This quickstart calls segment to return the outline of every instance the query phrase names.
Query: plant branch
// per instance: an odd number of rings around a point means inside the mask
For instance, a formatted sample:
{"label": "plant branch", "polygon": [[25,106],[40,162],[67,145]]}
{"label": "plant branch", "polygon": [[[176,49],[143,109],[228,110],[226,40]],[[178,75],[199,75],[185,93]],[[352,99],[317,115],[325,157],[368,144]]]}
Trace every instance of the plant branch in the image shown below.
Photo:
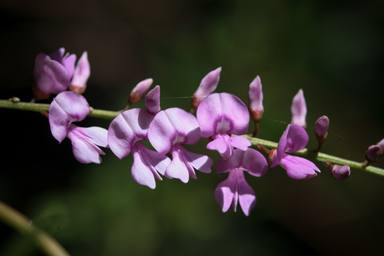
{"label": "plant branch", "polygon": [[30,220],[19,212],[4,203],[0,201],[0,218],[7,224],[19,232],[23,234],[31,236],[36,242],[44,253],[49,256],[69,256],[69,253],[65,251],[65,249],[53,238],[49,235],[32,224]]}

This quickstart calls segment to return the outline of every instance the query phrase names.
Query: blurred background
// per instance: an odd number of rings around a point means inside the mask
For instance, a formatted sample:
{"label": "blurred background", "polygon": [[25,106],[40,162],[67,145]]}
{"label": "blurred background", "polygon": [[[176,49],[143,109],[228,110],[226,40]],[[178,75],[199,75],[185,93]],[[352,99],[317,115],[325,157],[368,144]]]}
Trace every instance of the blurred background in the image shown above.
{"label": "blurred background", "polygon": [[[0,99],[18,96],[23,101],[31,101],[32,71],[36,55],[41,52],[49,54],[62,47],[79,57],[86,49],[91,65],[91,75],[85,95],[92,108],[118,110],[125,106],[132,88],[140,81],[150,77],[161,86],[162,108],[177,107],[189,110],[191,97],[204,76],[211,70],[222,67],[221,79],[217,91],[237,94],[246,104],[249,83],[259,74],[263,85],[265,114],[260,124],[259,137],[277,142],[290,120],[290,106],[293,97],[301,87],[304,91],[308,108],[307,129],[310,137],[309,148],[315,148],[314,123],[322,114],[330,117],[330,131],[322,152],[357,161],[363,161],[366,148],[384,138],[383,64],[384,1],[277,0],[267,1],[201,0],[144,0],[140,1],[126,0],[45,1],[1,0],[0,5]],[[269,170],[265,177],[257,178],[246,174],[246,178],[257,194],[258,202],[248,218],[240,209],[223,213],[214,198],[215,187],[228,176],[214,173],[219,154],[205,149],[207,140],[202,140],[196,145],[187,147],[190,151],[209,155],[215,162],[212,174],[197,173],[197,179],[184,184],[178,180],[159,180],[155,190],[134,183],[131,176],[132,155],[120,161],[108,148],[101,164],[79,164],[73,156],[69,139],[59,145],[51,135],[47,119],[38,113],[1,109],[2,150],[0,176],[0,199],[29,217],[36,224],[51,234],[73,255],[117,256],[124,255],[263,255],[384,255],[384,177],[354,169],[346,181],[335,180],[323,163],[314,161],[323,172],[311,180],[292,180],[280,166]],[[42,255],[31,242],[0,222],[0,255]],[[108,127],[110,121],[93,118],[88,118],[78,125]],[[374,164],[384,168],[384,158]]]}

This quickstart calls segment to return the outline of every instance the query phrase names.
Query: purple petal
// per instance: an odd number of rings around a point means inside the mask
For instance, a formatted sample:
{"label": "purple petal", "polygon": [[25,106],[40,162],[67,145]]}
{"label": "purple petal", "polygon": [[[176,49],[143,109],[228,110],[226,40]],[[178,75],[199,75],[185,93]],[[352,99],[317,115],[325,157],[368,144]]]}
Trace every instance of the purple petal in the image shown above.
{"label": "purple petal", "polygon": [[221,68],[221,67],[218,68],[210,72],[202,79],[200,84],[193,96],[192,102],[192,106],[196,109],[202,100],[203,100],[215,90],[218,84],[220,78]]}
{"label": "purple petal", "polygon": [[151,86],[153,82],[153,79],[149,78],[138,83],[133,89],[130,94],[130,104],[134,104],[140,101],[144,96],[147,92]]}
{"label": "purple petal", "polygon": [[72,124],[71,124],[68,130],[68,138],[72,141],[73,152],[75,157],[79,162],[84,163],[101,163],[101,159],[100,154],[105,156],[105,153],[98,147],[94,144],[94,140],[100,141],[104,141],[104,138],[96,139],[92,136],[98,134],[101,136],[106,136],[107,131],[103,132],[99,130],[103,128],[95,129],[97,127],[84,128],[78,127]]}
{"label": "purple petal", "polygon": [[191,174],[192,178],[196,178],[196,176],[191,165],[185,161],[182,154],[179,153],[181,152],[176,149],[178,148],[174,149],[173,146],[171,151],[172,155],[172,159],[173,158],[171,162],[168,166],[166,171],[166,175],[167,177],[180,179],[183,183],[187,183]]}
{"label": "purple petal", "polygon": [[229,137],[227,134],[221,135],[222,134],[218,134],[213,141],[209,142],[206,147],[207,149],[212,150],[217,150],[221,156],[225,159],[227,159],[231,157],[233,152],[233,148],[229,143],[228,141]]}
{"label": "purple petal", "polygon": [[148,138],[147,134],[149,125],[153,119],[153,116],[143,109],[130,109],[118,115],[111,123],[108,130],[108,144],[113,152],[120,160],[129,154],[134,143],[139,140],[145,140]]}
{"label": "purple petal", "polygon": [[327,135],[329,126],[329,118],[325,115],[321,117],[315,122],[315,133],[317,138],[320,139],[324,138]]}
{"label": "purple petal", "polygon": [[266,174],[268,167],[267,161],[263,155],[254,149],[249,148],[245,151],[238,149],[234,150],[232,157],[228,159],[220,159],[217,165],[216,169],[216,173],[221,173],[228,172],[234,169],[240,168],[246,170],[250,174],[257,177],[260,177]]}
{"label": "purple petal", "polygon": [[155,171],[155,170],[159,172],[160,174],[165,175],[166,169],[171,162],[171,161],[168,156],[161,155],[157,152],[149,149],[145,146],[143,144],[140,140],[135,143],[135,147],[141,152],[142,158],[145,158],[145,160],[149,165],[153,167],[153,169],[155,177],[161,180],[161,177]]}
{"label": "purple petal", "polygon": [[343,180],[349,177],[351,173],[350,167],[347,165],[341,166],[336,164],[331,167],[331,173],[333,177],[339,180]]}
{"label": "purple petal", "polygon": [[204,173],[209,173],[211,172],[211,168],[213,164],[213,163],[212,159],[205,155],[197,154],[193,153],[188,151],[183,148],[184,158],[187,161],[196,169]]}
{"label": "purple petal", "polygon": [[66,136],[69,127],[72,122],[77,121],[82,121],[90,112],[89,105],[84,97],[74,92],[68,91],[61,93],[54,98],[50,106],[49,113],[49,119],[51,131],[52,135],[60,142],[62,142]]}
{"label": "purple petal", "polygon": [[90,64],[89,64],[87,52],[85,51],[82,55],[78,61],[71,81],[71,85],[74,86],[81,87],[85,87],[90,76]]}
{"label": "purple petal", "polygon": [[[215,198],[222,208],[223,213],[224,212],[228,211],[228,210],[233,202],[236,201],[236,206],[237,204],[238,196],[237,185],[237,181],[236,176],[234,172],[230,172],[227,179],[220,183],[218,185],[215,190]],[[235,206],[235,210],[236,212],[236,208]]]}
{"label": "purple petal", "polygon": [[248,147],[252,145],[250,141],[247,139],[243,137],[237,136],[233,136],[228,139],[229,144],[234,147],[240,149],[244,151],[247,150]]}
{"label": "purple petal", "polygon": [[59,50],[50,54],[51,59],[52,59],[61,63],[62,60],[65,53],[65,48],[61,47]]}
{"label": "purple petal", "polygon": [[39,89],[45,93],[54,93],[56,94],[66,90],[69,86],[70,76],[68,72],[64,66],[60,63],[54,60],[51,60],[50,57],[42,53],[41,53],[36,56],[34,71],[33,69],[33,74],[35,79],[36,85]]}
{"label": "purple petal", "polygon": [[315,170],[319,172],[321,172],[320,171],[317,166],[310,161],[306,159],[299,157],[289,155],[285,154],[283,158],[281,160],[280,164],[286,171],[288,176],[294,179],[308,179],[317,176],[317,174]]}
{"label": "purple petal", "polygon": [[148,112],[154,115],[161,111],[160,102],[160,86],[158,85],[150,91],[148,93],[145,98],[145,105]]}
{"label": "purple petal", "polygon": [[294,96],[291,107],[291,112],[292,116],[291,123],[294,124],[300,125],[300,126],[305,128],[306,126],[306,119],[307,109],[303,91],[301,88],[298,93]]}
{"label": "purple petal", "polygon": [[248,97],[249,101],[249,107],[251,111],[262,111],[264,110],[263,105],[263,97],[262,86],[259,75],[251,82],[251,83],[249,87]]}
{"label": "purple petal", "polygon": [[192,145],[197,143],[200,138],[200,132],[198,124],[195,117],[191,114],[181,109],[177,108],[171,108],[166,110],[158,112],[150,125],[148,132],[148,138],[152,145],[160,154],[164,154],[170,151],[172,145],[179,143],[188,144]]}
{"label": "purple petal", "polygon": [[215,93],[210,95],[201,102],[197,110],[197,119],[200,126],[202,137],[209,137],[215,134],[221,133],[241,135],[247,132],[249,121],[249,113],[247,108],[243,102],[237,97],[228,93]]}
{"label": "purple petal", "polygon": [[68,53],[63,59],[61,63],[65,67],[68,72],[70,78],[72,78],[72,77],[74,73],[75,68],[76,56],[75,54],[72,54],[68,56]]}
{"label": "purple petal", "polygon": [[246,181],[244,175],[243,171],[236,169],[237,171],[237,180],[238,186],[239,202],[241,207],[243,211],[246,216],[249,216],[251,210],[255,207],[256,203],[256,196],[254,191]]}
{"label": "purple petal", "polygon": [[381,148],[379,145],[372,145],[367,149],[366,154],[366,159],[370,162],[375,162],[378,158],[380,156]]}

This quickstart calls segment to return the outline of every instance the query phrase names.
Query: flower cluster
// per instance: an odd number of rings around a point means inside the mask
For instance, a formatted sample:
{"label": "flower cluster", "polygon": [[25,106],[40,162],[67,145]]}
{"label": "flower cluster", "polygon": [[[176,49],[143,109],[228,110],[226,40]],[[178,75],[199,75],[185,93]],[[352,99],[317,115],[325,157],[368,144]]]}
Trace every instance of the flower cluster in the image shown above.
{"label": "flower cluster", "polygon": [[[135,182],[153,189],[156,187],[156,179],[160,180],[164,177],[171,179],[178,179],[187,184],[190,178],[197,179],[195,170],[210,174],[213,162],[208,156],[187,151],[182,144],[193,145],[203,138],[209,138],[206,148],[217,151],[222,157],[216,167],[216,173],[228,173],[228,177],[218,185],[215,191],[215,197],[225,213],[231,205],[235,211],[238,202],[247,217],[256,203],[256,196],[254,191],[245,179],[244,171],[253,176],[260,177],[267,173],[268,163],[265,157],[257,150],[250,148],[251,142],[241,135],[247,134],[250,118],[258,123],[261,119],[264,110],[262,102],[263,98],[261,83],[258,75],[251,83],[249,89],[249,108],[240,99],[231,93],[213,93],[219,83],[221,68],[214,69],[204,77],[192,98],[192,109],[190,113],[176,107],[162,110],[160,106],[160,85],[147,92],[154,81],[150,79],[142,80],[131,92],[129,103],[123,111],[113,119],[108,129],[97,127],[82,128],[72,124],[83,120],[91,111],[89,104],[81,94],[84,90],[90,71],[86,51],[75,66],[76,55],[64,54],[64,48],[50,55],[41,54],[37,55],[34,73],[36,85],[34,90],[47,95],[58,94],[52,101],[49,111],[49,121],[53,137],[61,143],[67,136],[71,141],[75,158],[82,163],[101,163],[101,156],[105,154],[99,147],[109,148],[120,160],[132,153],[134,161],[130,172]],[[266,150],[271,167],[279,165],[285,169],[289,177],[296,179],[307,179],[316,176],[320,169],[308,160],[287,154],[303,149],[308,144],[308,135],[305,129],[306,106],[302,90],[294,98],[292,105],[292,123],[288,125],[282,136],[276,150]],[[320,128],[316,128],[316,133],[322,133],[318,137],[325,141],[327,128],[322,120]],[[145,109],[128,108],[143,98],[146,93],[145,100]],[[143,141],[149,141],[155,151],[146,147]]]}

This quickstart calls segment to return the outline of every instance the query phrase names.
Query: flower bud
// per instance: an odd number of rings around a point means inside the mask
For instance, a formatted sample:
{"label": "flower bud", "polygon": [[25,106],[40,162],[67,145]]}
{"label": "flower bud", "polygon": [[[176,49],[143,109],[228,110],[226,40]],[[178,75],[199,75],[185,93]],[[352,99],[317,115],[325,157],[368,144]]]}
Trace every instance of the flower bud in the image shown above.
{"label": "flower bud", "polygon": [[366,158],[368,162],[375,162],[379,156],[381,151],[381,150],[380,146],[376,145],[371,145],[366,152]]}
{"label": "flower bud", "polygon": [[382,155],[384,151],[384,139],[381,140],[381,141],[376,144],[380,147],[381,151],[380,149],[380,155]]}
{"label": "flower bud", "polygon": [[263,104],[262,105],[263,97],[262,86],[261,81],[259,76],[257,76],[251,83],[249,89],[248,95],[249,103],[249,107],[250,115],[253,120],[257,122],[261,120],[264,111]]}
{"label": "flower bud", "polygon": [[149,78],[147,79],[142,81],[137,84],[133,89],[130,94],[130,98],[129,103],[130,105],[134,104],[138,102],[142,99],[149,89],[153,82],[153,79]]}
{"label": "flower bud", "polygon": [[342,166],[335,164],[330,167],[332,176],[337,179],[339,180],[343,180],[349,177],[351,172],[350,167],[351,166],[346,165]]}
{"label": "flower bud", "polygon": [[328,132],[329,125],[329,121],[328,117],[324,115],[325,116],[320,117],[315,123],[315,132],[317,139],[319,142],[323,142],[326,140]]}
{"label": "flower bud", "polygon": [[76,92],[76,93],[83,94],[86,88],[88,79],[90,76],[90,64],[89,64],[87,52],[85,51],[82,55],[78,61],[76,66],[74,72],[69,88],[69,90]]}
{"label": "flower bud", "polygon": [[221,67],[218,68],[210,72],[202,79],[200,84],[198,88],[194,94],[193,93],[192,102],[192,108],[197,109],[198,106],[202,100],[203,100],[215,90],[218,84],[220,78],[221,68]]}
{"label": "flower bud", "polygon": [[305,100],[302,89],[300,89],[298,93],[294,96],[291,107],[291,111],[292,115],[291,124],[295,124],[299,125],[304,128],[306,128],[306,119],[307,109]]}
{"label": "flower bud", "polygon": [[145,105],[148,112],[154,115],[161,111],[160,102],[160,86],[158,85],[150,91],[148,93],[145,98]]}

